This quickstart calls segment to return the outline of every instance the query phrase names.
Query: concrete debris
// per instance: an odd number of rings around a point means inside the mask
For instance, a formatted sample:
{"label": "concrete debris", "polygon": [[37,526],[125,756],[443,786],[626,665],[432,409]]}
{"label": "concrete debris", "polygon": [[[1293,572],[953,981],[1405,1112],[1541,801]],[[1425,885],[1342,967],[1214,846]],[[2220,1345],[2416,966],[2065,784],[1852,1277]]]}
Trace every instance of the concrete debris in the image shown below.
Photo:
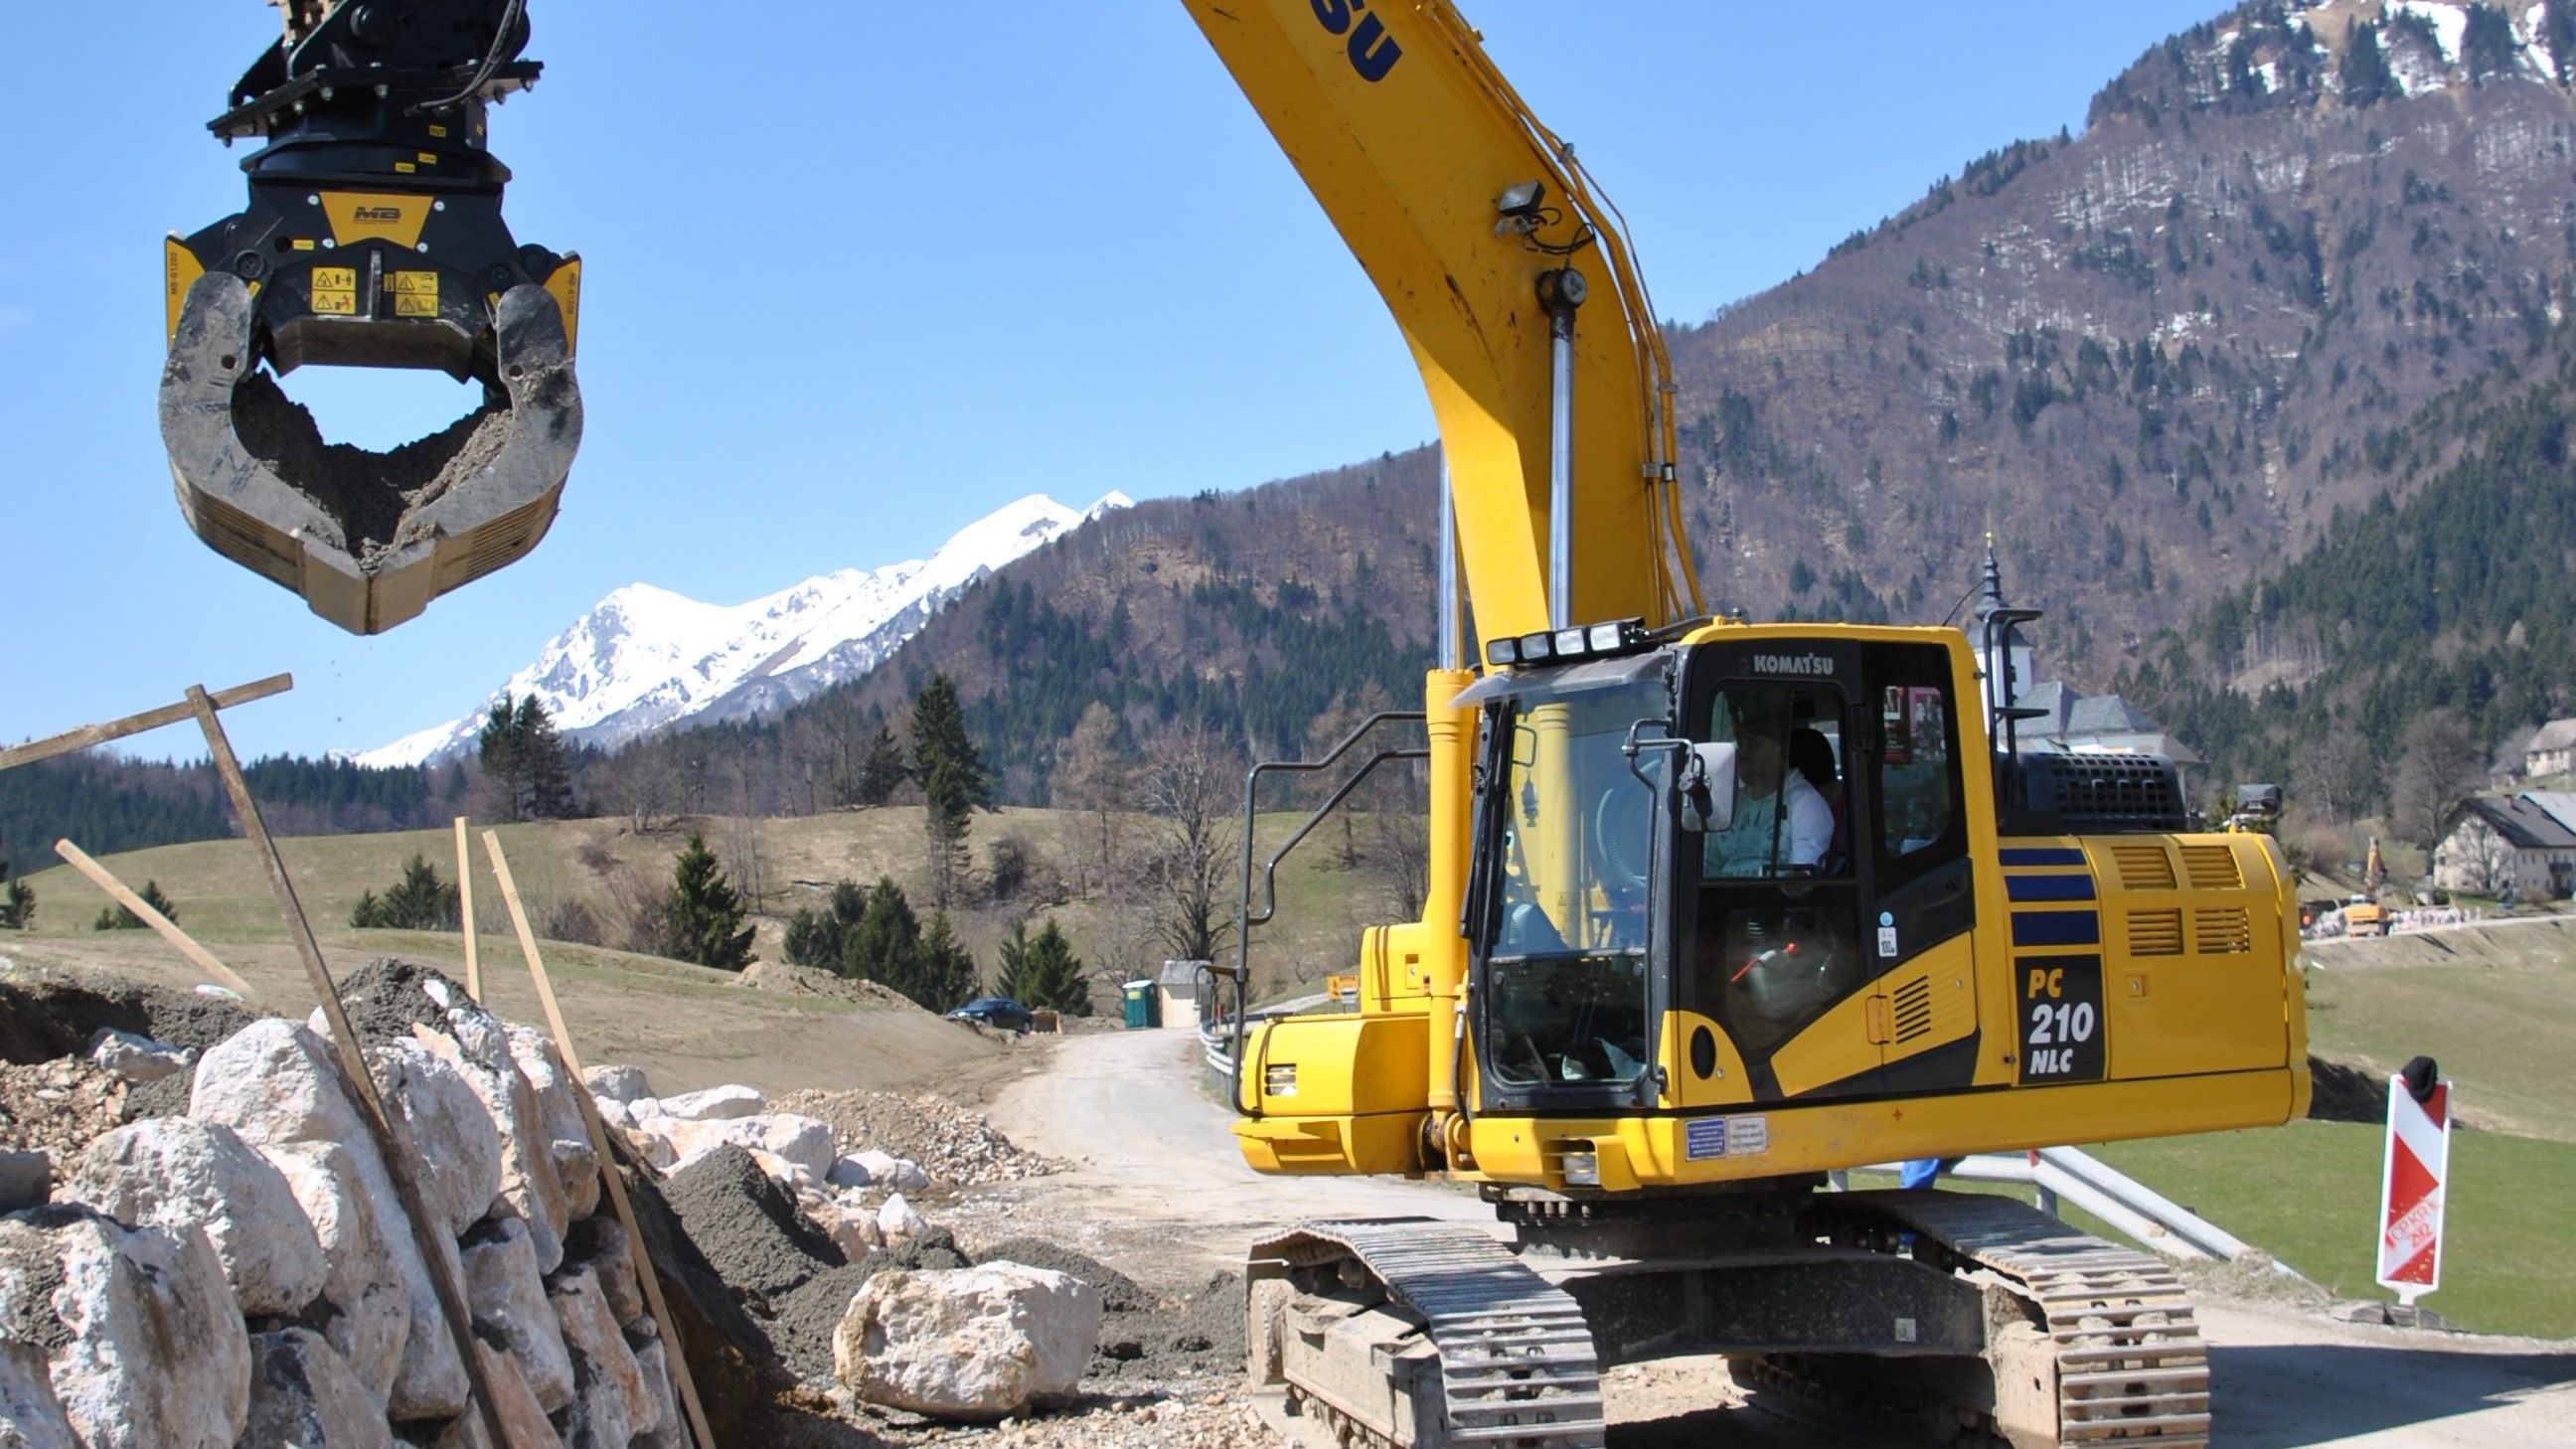
{"label": "concrete debris", "polygon": [[1066,1274],[1007,1263],[944,1271],[889,1271],[876,1274],[855,1295],[834,1339],[835,1374],[864,1400],[945,1418],[996,1419],[1024,1412],[1033,1404],[1070,1393],[1089,1362],[1102,1317],[1101,1298],[1089,1286]]}
{"label": "concrete debris", "polygon": [[87,1207],[55,1204],[0,1220],[0,1338],[32,1344],[47,1354],[48,1377],[68,1423],[85,1449],[232,1449],[245,1424],[251,1360],[247,1331],[213,1248],[202,1232],[126,1227]]}
{"label": "concrete debris", "polygon": [[480,1223],[461,1249],[465,1288],[478,1338],[504,1348],[516,1360],[536,1401],[549,1413],[564,1408],[574,1397],[574,1375],[532,1244],[529,1227],[523,1220],[504,1218]]}
{"label": "concrete debris", "polygon": [[411,1298],[348,1148],[329,1142],[298,1142],[259,1149],[282,1175],[314,1231],[329,1270],[321,1295],[332,1311],[322,1332],[360,1381],[381,1411],[391,1391],[412,1323]]}
{"label": "concrete debris", "polygon": [[129,1085],[157,1081],[190,1070],[199,1052],[193,1048],[173,1047],[138,1034],[111,1028],[101,1028],[93,1037],[85,1054],[88,1060],[106,1074]]}
{"label": "concrete debris", "polygon": [[699,1091],[659,1098],[659,1105],[664,1115],[681,1121],[701,1122],[749,1117],[762,1112],[767,1104],[764,1095],[751,1087],[739,1085],[723,1085]]}
{"label": "concrete debris", "polygon": [[88,1204],[124,1224],[158,1226],[180,1234],[202,1227],[218,1257],[243,1314],[296,1316],[321,1293],[328,1271],[317,1237],[282,1173],[228,1126],[185,1118],[153,1118],[118,1129],[96,1140],[67,1173],[60,1192],[69,1200]]}
{"label": "concrete debris", "polygon": [[251,1369],[246,1431],[240,1442],[250,1446],[291,1445],[298,1449],[391,1449],[393,1441],[381,1406],[351,1368],[321,1335],[300,1327],[251,1336]]}

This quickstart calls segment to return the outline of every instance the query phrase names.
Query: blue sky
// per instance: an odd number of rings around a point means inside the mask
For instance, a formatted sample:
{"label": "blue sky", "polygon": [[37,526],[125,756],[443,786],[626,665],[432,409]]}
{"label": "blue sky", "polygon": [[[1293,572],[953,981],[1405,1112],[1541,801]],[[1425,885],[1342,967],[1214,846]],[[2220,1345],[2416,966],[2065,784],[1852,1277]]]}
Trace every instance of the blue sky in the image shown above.
{"label": "blue sky", "polygon": [[[196,542],[173,507],[153,409],[161,349],[158,242],[241,208],[239,163],[202,129],[276,23],[254,0],[166,0],[149,8],[25,5],[13,19],[17,113],[35,121],[0,161],[16,244],[0,262],[0,546],[12,607],[0,741],[34,736],[285,669],[299,688],[230,722],[245,753],[366,748],[464,711],[605,592],[636,579],[730,604],[826,570],[920,556],[970,519],[1032,490],[1081,506],[1113,487],[1139,497],[1251,485],[1423,442],[1433,431],[1415,373],[1373,292],[1178,4],[677,4],[662,0],[530,0],[543,84],[494,113],[493,148],[517,173],[505,212],[519,238],[583,253],[585,443],[554,532],[535,554],[372,641],[347,636]],[[1569,138],[1628,217],[1660,312],[1687,322],[1780,281],[1990,146],[2078,126],[2091,91],[2164,35],[2216,12],[2216,2],[1785,5],[1465,0],[1497,60],[1545,121]],[[385,446],[440,426],[470,401],[442,376],[303,370],[286,382],[334,439]],[[144,753],[199,754],[192,734],[144,739]]]}

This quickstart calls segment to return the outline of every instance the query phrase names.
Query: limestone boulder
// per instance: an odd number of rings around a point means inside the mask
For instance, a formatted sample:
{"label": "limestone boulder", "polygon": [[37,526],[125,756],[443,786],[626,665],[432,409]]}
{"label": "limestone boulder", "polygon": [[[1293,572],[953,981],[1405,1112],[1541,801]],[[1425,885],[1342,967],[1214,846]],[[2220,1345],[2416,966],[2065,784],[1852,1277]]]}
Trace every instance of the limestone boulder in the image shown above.
{"label": "limestone boulder", "polygon": [[1034,1404],[1072,1392],[1093,1352],[1103,1312],[1097,1292],[1071,1275],[999,1262],[960,1270],[878,1271],[857,1292],[834,1335],[835,1374],[861,1399],[938,1417],[985,1420],[1020,1414]]}
{"label": "limestone boulder", "polygon": [[411,1325],[411,1296],[349,1150],[333,1142],[299,1142],[258,1149],[280,1172],[318,1239],[328,1270],[321,1296],[332,1307],[323,1335],[367,1390],[380,1412],[389,1398]]}
{"label": "limestone boulder", "polygon": [[393,1443],[382,1408],[353,1370],[320,1334],[299,1327],[250,1337],[252,1366],[246,1431],[240,1443],[258,1448],[291,1445],[298,1449],[392,1449]]}
{"label": "limestone boulder", "polygon": [[708,1121],[738,1119],[762,1113],[766,1107],[766,1098],[756,1089],[741,1085],[723,1085],[703,1090],[659,1098],[663,1114],[679,1121]]}
{"label": "limestone boulder", "polygon": [[564,1449],[557,1430],[537,1402],[514,1359],[478,1341],[477,1348],[506,1442],[494,1446],[479,1411],[459,1414],[432,1441],[432,1449]]}
{"label": "limestone boulder", "polygon": [[653,1417],[656,1409],[639,1366],[593,1272],[584,1269],[558,1274],[549,1286],[550,1298],[576,1381],[575,1401],[557,1418],[567,1449],[627,1449],[639,1426]]}
{"label": "limestone boulder", "polygon": [[[389,1414],[400,1419],[432,1419],[454,1415],[467,1404],[467,1380],[436,1298],[420,1247],[369,1129],[349,1093],[329,1043],[304,1027],[275,1017],[259,1020],[206,1052],[196,1067],[190,1117],[227,1125],[262,1148],[309,1142],[342,1145],[406,1294],[410,1311],[400,1365],[387,1400]],[[472,1095],[443,1063],[436,1064],[470,1103]],[[452,1259],[455,1249],[450,1236],[433,1245]],[[435,1064],[424,1048],[418,1055]]]}
{"label": "limestone boulder", "polygon": [[907,1200],[900,1192],[889,1196],[877,1211],[877,1223],[884,1242],[894,1244],[921,1236],[929,1230],[930,1224]]}
{"label": "limestone boulder", "polygon": [[35,1347],[46,1355],[47,1377],[64,1419],[84,1449],[232,1449],[246,1422],[251,1360],[248,1338],[220,1260],[203,1231],[127,1226],[83,1205],[57,1203],[0,1219],[0,1325],[36,1325]]}
{"label": "limestone boulder", "polygon": [[626,1331],[629,1346],[635,1354],[652,1407],[651,1421],[638,1423],[633,1444],[640,1446],[679,1446],[686,1443],[685,1430],[669,1368],[668,1350],[651,1319],[646,1318],[629,1325]]}
{"label": "limestone boulder", "polygon": [[565,1271],[588,1270],[594,1275],[615,1322],[629,1326],[645,1316],[646,1308],[629,1237],[613,1217],[600,1214],[577,1224],[568,1244]]}
{"label": "limestone boulder", "polygon": [[509,1052],[534,1092],[569,1218],[579,1220],[598,1210],[601,1187],[597,1177],[598,1166],[578,1097],[583,1088],[573,1081],[551,1039],[533,1028],[515,1023],[507,1027]]}
{"label": "limestone boulder", "polygon": [[91,1205],[124,1224],[158,1226],[178,1232],[201,1227],[212,1245],[243,1314],[292,1316],[304,1310],[323,1290],[328,1270],[318,1239],[281,1172],[229,1126],[186,1118],[150,1118],[116,1129],[93,1141],[67,1172],[60,1196]]}
{"label": "limestone boulder", "polygon": [[87,1058],[110,1077],[133,1085],[158,1080],[190,1070],[198,1054],[194,1049],[171,1046],[141,1035],[105,1027],[93,1035],[87,1047]]}
{"label": "limestone boulder", "polygon": [[837,1158],[831,1125],[814,1118],[788,1113],[764,1113],[747,1117],[703,1122],[672,1121],[654,1128],[675,1150],[680,1168],[727,1144],[773,1154],[820,1182]]}
{"label": "limestone boulder", "polygon": [[466,1293],[478,1337],[503,1347],[516,1361],[535,1400],[548,1414],[566,1407],[574,1396],[574,1376],[525,1221],[503,1217],[477,1225],[460,1248]]}
{"label": "limestone boulder", "polygon": [[422,1042],[456,1069],[480,1101],[499,1133],[500,1169],[499,1196],[529,1228],[530,1241],[541,1271],[552,1271],[561,1261],[563,1235],[570,1221],[566,1196],[555,1171],[551,1137],[532,1088],[510,1052],[507,1036],[499,1021],[458,991],[458,1005],[447,1008],[452,1034],[421,1033]]}
{"label": "limestone boulder", "polygon": [[489,1110],[455,1064],[416,1036],[387,1041],[368,1049],[368,1061],[380,1094],[419,1165],[421,1194],[434,1219],[452,1239],[490,1212],[499,1196],[502,1172],[501,1133]]}
{"label": "limestone boulder", "polygon": [[865,1149],[851,1155],[850,1161],[856,1162],[867,1174],[866,1182],[852,1185],[875,1184],[903,1192],[915,1192],[927,1189],[931,1185],[928,1176],[916,1163],[876,1149]]}
{"label": "limestone boulder", "polygon": [[822,1204],[808,1211],[808,1216],[840,1249],[849,1262],[856,1263],[885,1246],[885,1238],[876,1215],[862,1207],[846,1207],[835,1201]]}
{"label": "limestone boulder", "polygon": [[614,1064],[593,1066],[583,1074],[583,1085],[595,1096],[626,1103],[654,1095],[641,1068]]}
{"label": "limestone boulder", "polygon": [[[34,1345],[0,1338],[0,1449],[82,1449],[49,1382],[45,1354]],[[0,1285],[0,1297],[11,1291]]]}
{"label": "limestone boulder", "polygon": [[824,1182],[834,1189],[854,1189],[868,1187],[876,1178],[867,1163],[857,1155],[838,1158],[824,1175]]}

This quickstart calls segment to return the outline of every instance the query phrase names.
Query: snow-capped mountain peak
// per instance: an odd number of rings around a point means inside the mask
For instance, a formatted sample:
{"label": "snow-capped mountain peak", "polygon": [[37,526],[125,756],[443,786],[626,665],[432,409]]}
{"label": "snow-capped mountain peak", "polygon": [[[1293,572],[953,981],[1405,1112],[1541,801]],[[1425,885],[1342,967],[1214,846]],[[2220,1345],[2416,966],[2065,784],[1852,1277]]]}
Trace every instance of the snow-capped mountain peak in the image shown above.
{"label": "snow-capped mountain peak", "polygon": [[830,572],[736,606],[710,604],[647,583],[635,582],[612,591],[469,714],[355,756],[357,763],[382,767],[408,766],[449,757],[472,748],[492,701],[534,694],[570,740],[609,747],[682,720],[706,723],[772,712],[875,668],[960,589],[1053,539],[1131,502],[1114,491],[1080,512],[1038,493],[1023,497],[963,527],[927,559]]}

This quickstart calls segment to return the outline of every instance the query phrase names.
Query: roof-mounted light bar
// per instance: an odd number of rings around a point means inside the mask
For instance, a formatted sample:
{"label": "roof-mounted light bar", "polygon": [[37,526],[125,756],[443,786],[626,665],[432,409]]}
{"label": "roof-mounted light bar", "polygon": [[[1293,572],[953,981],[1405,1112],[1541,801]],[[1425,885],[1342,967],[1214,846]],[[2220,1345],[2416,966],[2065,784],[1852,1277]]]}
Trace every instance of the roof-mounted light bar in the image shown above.
{"label": "roof-mounted light bar", "polygon": [[1531,666],[1631,653],[1652,647],[1654,643],[1641,618],[1634,617],[1577,627],[1495,639],[1487,643],[1486,662],[1493,667]]}

